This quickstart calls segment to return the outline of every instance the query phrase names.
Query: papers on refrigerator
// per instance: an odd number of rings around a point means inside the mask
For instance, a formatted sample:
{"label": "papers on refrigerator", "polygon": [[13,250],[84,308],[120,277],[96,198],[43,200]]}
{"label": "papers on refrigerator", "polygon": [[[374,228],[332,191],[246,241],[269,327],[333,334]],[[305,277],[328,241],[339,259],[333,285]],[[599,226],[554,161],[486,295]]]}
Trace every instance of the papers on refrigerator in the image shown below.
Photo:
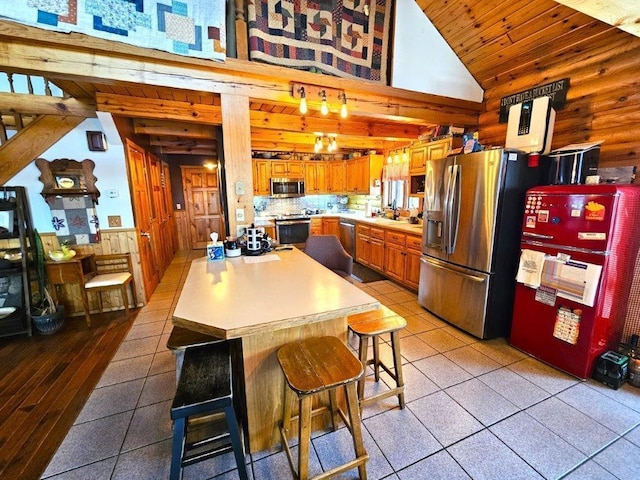
{"label": "papers on refrigerator", "polygon": [[572,260],[566,256],[558,257],[549,256],[534,250],[522,249],[516,281],[524,284],[533,288],[545,287],[546,291],[555,290],[558,297],[569,299],[591,307],[594,305],[597,288],[603,266]]}
{"label": "papers on refrigerator", "polygon": [[545,259],[542,273],[541,284],[554,288],[556,288],[558,296],[578,302],[591,307],[594,305],[596,292],[602,268],[602,266],[573,260],[564,261],[552,257]]}
{"label": "papers on refrigerator", "polygon": [[545,257],[545,253],[527,249],[523,249],[521,253],[518,272],[517,273],[516,281],[532,287],[537,288],[540,284],[543,265]]}

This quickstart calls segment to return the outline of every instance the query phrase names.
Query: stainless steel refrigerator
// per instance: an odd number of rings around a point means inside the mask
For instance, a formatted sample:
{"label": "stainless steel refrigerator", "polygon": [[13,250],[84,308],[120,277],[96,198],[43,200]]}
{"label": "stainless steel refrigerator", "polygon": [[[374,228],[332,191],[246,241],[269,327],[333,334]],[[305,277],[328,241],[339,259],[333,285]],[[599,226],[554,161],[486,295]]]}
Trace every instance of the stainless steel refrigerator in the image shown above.
{"label": "stainless steel refrigerator", "polygon": [[418,300],[421,305],[446,321],[479,338],[491,338],[508,335],[512,316],[515,280],[519,258],[519,244],[525,194],[528,188],[539,185],[549,169],[526,155],[499,149],[429,160],[426,165],[423,238]]}

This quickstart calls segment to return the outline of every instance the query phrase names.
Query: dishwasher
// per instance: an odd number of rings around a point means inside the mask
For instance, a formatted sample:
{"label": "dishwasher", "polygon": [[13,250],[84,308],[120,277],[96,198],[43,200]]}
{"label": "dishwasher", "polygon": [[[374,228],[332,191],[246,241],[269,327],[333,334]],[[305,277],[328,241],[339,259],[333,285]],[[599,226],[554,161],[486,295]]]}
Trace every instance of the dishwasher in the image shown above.
{"label": "dishwasher", "polygon": [[341,217],[339,227],[340,241],[346,251],[355,259],[355,249],[356,245],[355,240],[355,220],[342,218]]}

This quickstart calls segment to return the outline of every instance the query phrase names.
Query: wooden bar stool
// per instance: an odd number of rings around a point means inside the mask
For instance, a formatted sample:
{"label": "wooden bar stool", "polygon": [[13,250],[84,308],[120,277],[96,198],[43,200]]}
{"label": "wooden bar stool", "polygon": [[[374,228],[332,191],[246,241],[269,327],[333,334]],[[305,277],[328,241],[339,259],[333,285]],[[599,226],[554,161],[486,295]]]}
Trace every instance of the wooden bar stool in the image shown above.
{"label": "wooden bar stool", "polygon": [[[234,452],[239,475],[242,480],[248,480],[243,444],[233,403],[231,356],[229,342],[221,342],[186,348],[182,369],[171,408],[171,418],[174,422],[173,429],[172,455],[170,477],[173,480],[181,478],[183,467],[232,451]],[[211,414],[218,414],[213,423]],[[203,416],[206,416],[206,421],[202,421]]]}
{"label": "wooden bar stool", "polygon": [[[359,337],[359,358],[364,369],[369,365],[374,365],[375,382],[379,382],[379,368],[382,367],[392,378],[396,383],[396,387],[384,392],[365,398],[364,396],[365,378],[366,374],[362,376],[358,384],[358,395],[361,407],[381,399],[397,395],[401,409],[405,408],[404,389],[404,382],[402,372],[399,331],[406,326],[406,320],[387,307],[383,306],[380,309],[347,316],[348,328]],[[387,333],[390,333],[394,367],[394,372],[379,359],[379,336]],[[371,337],[373,341],[373,358],[368,360],[368,344]]]}
{"label": "wooden bar stool", "polygon": [[[351,432],[356,458],[349,462],[322,473],[314,478],[315,480],[332,478],[345,471],[358,467],[360,479],[367,480],[366,463],[369,457],[364,447],[356,387],[356,382],[363,372],[362,365],[343,342],[336,337],[327,337],[312,338],[288,344],[278,350],[277,356],[289,388],[298,396],[299,412],[297,416],[292,416],[292,395],[285,389],[283,420],[280,430],[283,444],[294,476],[301,480],[308,480],[308,463],[312,417],[329,410],[334,431],[339,415]],[[287,437],[291,422],[298,420],[299,451],[297,475]],[[330,407],[312,408],[313,395],[318,394],[328,390]],[[337,390],[340,386],[345,388],[349,419],[337,404]]]}

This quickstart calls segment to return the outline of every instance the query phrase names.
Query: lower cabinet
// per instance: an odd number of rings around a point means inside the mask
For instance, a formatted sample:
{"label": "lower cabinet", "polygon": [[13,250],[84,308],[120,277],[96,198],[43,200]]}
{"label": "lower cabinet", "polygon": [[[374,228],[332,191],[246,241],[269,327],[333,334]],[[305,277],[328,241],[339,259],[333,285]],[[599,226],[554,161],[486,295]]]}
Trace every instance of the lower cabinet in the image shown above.
{"label": "lower cabinet", "polygon": [[419,283],[421,250],[422,240],[420,236],[401,232],[397,230],[380,228],[361,223],[356,223],[356,262],[378,271],[416,291]]}
{"label": "lower cabinet", "polygon": [[421,245],[421,238],[417,236],[401,233],[390,230],[386,232],[386,248],[385,255],[384,272],[387,276],[396,280],[414,289],[418,288],[420,269]]}
{"label": "lower cabinet", "polygon": [[378,271],[383,271],[384,261],[384,230],[379,228],[358,224],[356,230],[356,260],[360,263]]}
{"label": "lower cabinet", "polygon": [[323,232],[322,218],[313,218],[311,219],[310,230],[310,235],[321,235]]}

